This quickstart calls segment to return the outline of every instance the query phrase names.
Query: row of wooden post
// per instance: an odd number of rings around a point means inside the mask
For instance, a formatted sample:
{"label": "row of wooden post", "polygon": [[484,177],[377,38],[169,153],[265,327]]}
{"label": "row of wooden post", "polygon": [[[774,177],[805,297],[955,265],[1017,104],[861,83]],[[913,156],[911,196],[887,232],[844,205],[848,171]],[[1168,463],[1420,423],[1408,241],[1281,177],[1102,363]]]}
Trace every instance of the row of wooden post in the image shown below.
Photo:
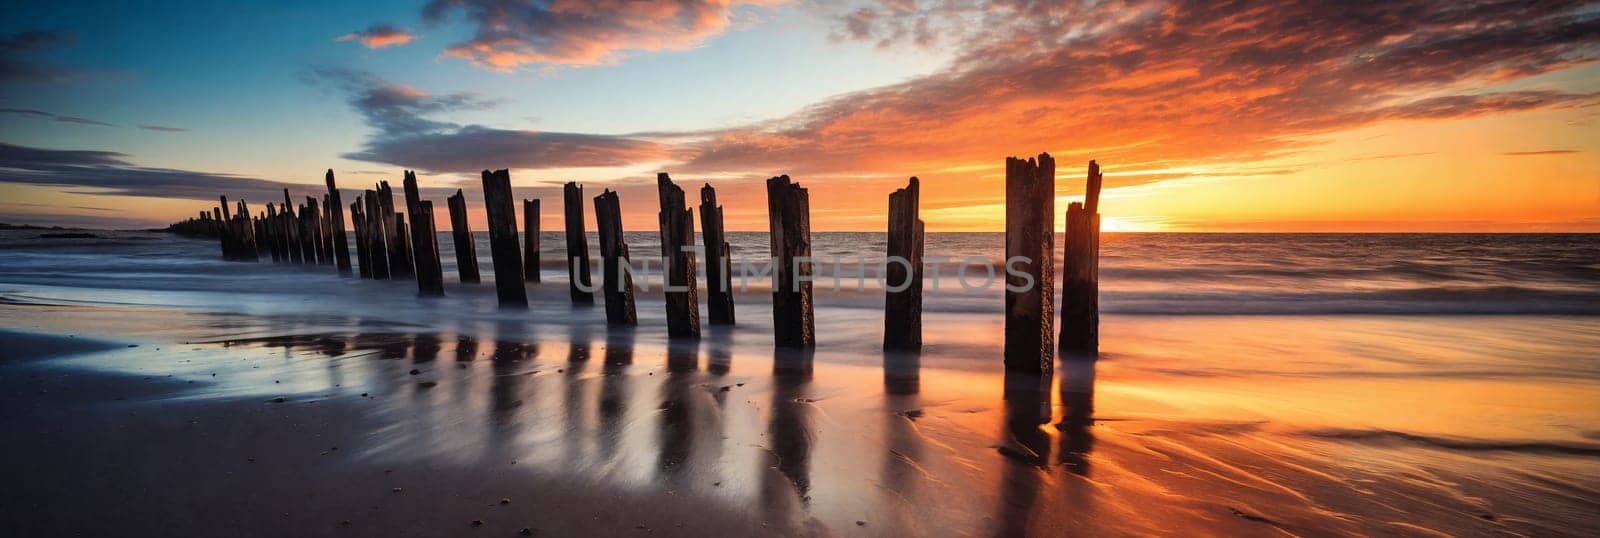
{"label": "row of wooden post", "polygon": [[[1006,260],[1022,257],[1030,261],[1016,265],[1026,276],[1006,272],[1004,356],[1006,371],[1050,374],[1055,356],[1053,229],[1056,163],[1047,153],[1031,159],[1006,159]],[[284,203],[252,219],[243,200],[231,215],[225,196],[211,214],[201,212],[199,222],[218,222],[225,259],[255,261],[264,255],[285,263],[336,265],[343,274],[352,270],[339,191],[329,169],[322,203],[311,196],[296,209],[284,189]],[[415,172],[404,172],[405,212],[397,212],[386,180],[365,191],[350,206],[360,277],[375,279],[415,277],[420,296],[443,296],[444,286],[432,202],[421,199]],[[770,251],[774,263],[772,297],[775,345],[809,349],[815,342],[808,190],[783,175],[767,179]],[[883,349],[887,351],[920,351],[922,344],[922,309],[924,224],[920,217],[920,184],[916,177],[889,196]],[[1085,202],[1068,205],[1061,301],[1060,350],[1062,354],[1094,354],[1098,347],[1098,268],[1100,175],[1097,163],[1090,161]],[[508,170],[482,171],[482,182],[498,301],[503,308],[527,308],[526,282],[540,282],[540,200],[523,199],[522,238],[519,246],[516,213]],[[699,291],[696,279],[694,212],[680,187],[664,172],[657,177],[663,281],[669,338],[700,337]],[[618,194],[608,189],[593,198],[598,233],[607,324],[617,326],[637,325],[633,282],[622,266],[629,263]],[[706,299],[711,324],[735,323],[731,278],[731,252],[714,188],[707,184],[701,188],[701,226],[706,247]],[[569,181],[562,189],[570,297],[574,304],[593,304],[582,186]],[[458,190],[448,201],[460,282],[473,284],[481,280],[463,192]]]}

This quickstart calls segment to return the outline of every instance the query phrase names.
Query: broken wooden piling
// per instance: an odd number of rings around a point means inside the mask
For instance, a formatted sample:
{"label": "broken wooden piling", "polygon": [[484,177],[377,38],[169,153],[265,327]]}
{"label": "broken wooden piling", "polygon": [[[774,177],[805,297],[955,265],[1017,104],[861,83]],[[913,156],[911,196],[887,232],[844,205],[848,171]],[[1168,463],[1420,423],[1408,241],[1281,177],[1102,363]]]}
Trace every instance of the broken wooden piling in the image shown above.
{"label": "broken wooden piling", "polygon": [[572,302],[576,304],[592,304],[594,299],[591,291],[592,287],[586,237],[584,229],[583,200],[582,186],[574,182],[569,182],[564,185],[563,193],[565,230],[567,253],[567,264],[569,275],[569,289]]}
{"label": "broken wooden piling", "polygon": [[392,225],[392,219],[385,220],[381,202],[378,196],[378,191],[373,189],[367,189],[363,196],[365,204],[364,210],[366,239],[368,256],[372,266],[372,278],[382,280],[390,278],[389,255],[387,250],[386,229]]}
{"label": "broken wooden piling", "polygon": [[525,280],[529,282],[540,282],[540,251],[541,247],[540,232],[540,221],[541,213],[540,200],[534,199],[523,199],[523,268]]}
{"label": "broken wooden piling", "polygon": [[701,190],[700,218],[706,255],[705,265],[706,281],[706,295],[710,324],[731,325],[735,324],[734,302],[731,287],[731,249],[726,237],[722,207],[717,204],[715,189],[706,183]]}
{"label": "broken wooden piling", "polygon": [[[412,219],[409,234],[414,271],[419,288],[419,294],[426,296],[443,296],[441,263],[438,257],[437,237],[431,209],[431,202],[421,200],[418,182],[414,171],[404,171],[403,186],[407,210]],[[421,214],[425,209],[430,212],[426,215]]]}
{"label": "broken wooden piling", "polygon": [[601,263],[602,281],[607,323],[613,326],[637,326],[633,284],[630,272],[621,266],[629,263],[629,254],[623,231],[619,200],[616,192],[608,189],[594,199]]}
{"label": "broken wooden piling", "polygon": [[336,264],[333,253],[333,242],[332,215],[334,208],[331,204],[328,195],[323,194],[321,198],[322,204],[321,203],[322,212],[320,222],[320,235],[322,239],[321,247],[319,258],[323,264],[332,265]]}
{"label": "broken wooden piling", "polygon": [[1053,223],[1055,188],[1053,158],[1042,152],[1036,159],[1006,158],[1006,277],[1004,341],[1005,369],[1012,372],[1046,376],[1053,371],[1054,344],[1053,317]]}
{"label": "broken wooden piling", "polygon": [[279,215],[281,222],[280,227],[284,232],[289,260],[297,264],[305,264],[304,251],[301,244],[302,240],[299,224],[299,219],[287,188],[283,189],[284,201],[280,206]]}
{"label": "broken wooden piling", "polygon": [[663,280],[669,338],[699,338],[700,330],[694,247],[695,243],[693,211],[688,208],[684,191],[674,184],[667,173],[658,173],[658,179],[660,244],[663,263]]}
{"label": "broken wooden piling", "polygon": [[276,210],[271,202],[266,204],[266,210],[262,226],[265,235],[269,238],[268,245],[271,255],[273,262],[284,262],[283,252],[281,248],[281,238],[277,226],[278,220]]}
{"label": "broken wooden piling", "polygon": [[343,205],[339,189],[336,187],[334,171],[330,169],[326,172],[325,181],[328,192],[328,202],[332,216],[330,223],[330,228],[333,233],[333,253],[340,273],[349,273],[351,269],[351,264],[343,214]]}
{"label": "broken wooden piling", "polygon": [[1060,350],[1063,356],[1094,356],[1098,351],[1098,255],[1100,219],[1097,209],[1102,179],[1097,162],[1089,161],[1084,203],[1074,202],[1069,205],[1066,215],[1061,292]]}
{"label": "broken wooden piling", "polygon": [[452,234],[460,281],[464,283],[475,283],[480,282],[480,277],[476,254],[475,243],[468,220],[465,200],[462,192],[459,188],[456,193],[448,198],[447,202],[452,225]]}
{"label": "broken wooden piling", "polygon": [[322,264],[327,263],[326,252],[320,247],[323,243],[321,217],[322,213],[315,198],[307,195],[306,203],[302,205],[301,214],[303,225],[304,235],[307,239],[304,244],[305,254],[308,263]]}
{"label": "broken wooden piling", "polygon": [[436,224],[433,205],[432,201],[421,201],[412,225],[416,229],[420,229],[431,239],[422,244],[429,250],[416,252],[416,261],[418,268],[418,275],[419,293],[426,296],[443,296],[442,265],[438,249]]}
{"label": "broken wooden piling", "polygon": [[482,179],[496,286],[500,307],[526,308],[527,302],[516,227],[516,209],[513,200],[508,169],[491,172],[485,169],[482,173]]}
{"label": "broken wooden piling", "polygon": [[392,278],[410,277],[414,275],[411,253],[410,239],[405,228],[396,226],[397,220],[392,189],[387,181],[379,181],[377,188],[377,194],[384,227],[383,239],[388,261],[388,273]]}
{"label": "broken wooden piling", "polygon": [[767,179],[770,252],[775,265],[772,269],[774,340],[776,347],[809,348],[815,346],[812,288],[813,265],[810,260],[809,196],[807,190],[785,175]]}
{"label": "broken wooden piling", "polygon": [[885,308],[883,347],[886,351],[920,351],[922,341],[922,292],[924,233],[924,223],[919,217],[920,190],[918,177],[911,177],[907,186],[889,195],[887,246],[887,258],[884,270]]}
{"label": "broken wooden piling", "polygon": [[372,261],[367,240],[367,226],[363,208],[365,204],[362,196],[358,195],[351,205],[350,209],[352,222],[353,233],[356,244],[359,267],[359,277],[367,279],[373,278]]}

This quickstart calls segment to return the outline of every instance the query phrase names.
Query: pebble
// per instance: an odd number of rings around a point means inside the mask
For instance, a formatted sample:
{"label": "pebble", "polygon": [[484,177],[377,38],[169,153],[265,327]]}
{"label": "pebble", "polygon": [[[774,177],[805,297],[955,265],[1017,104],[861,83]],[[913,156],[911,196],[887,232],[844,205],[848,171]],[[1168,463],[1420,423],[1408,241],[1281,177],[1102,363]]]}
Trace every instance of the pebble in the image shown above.
{"label": "pebble", "polygon": [[499,504],[504,505],[509,505],[511,502],[509,498],[502,498],[499,502]]}
{"label": "pebble", "polygon": [[470,526],[475,528],[480,527],[484,525],[484,522],[481,520],[473,520],[470,524]]}
{"label": "pebble", "polygon": [[419,369],[411,369],[409,372],[410,375],[418,375],[421,373]]}
{"label": "pebble", "polygon": [[530,536],[534,533],[531,528],[524,528],[519,531],[519,535],[526,536]]}

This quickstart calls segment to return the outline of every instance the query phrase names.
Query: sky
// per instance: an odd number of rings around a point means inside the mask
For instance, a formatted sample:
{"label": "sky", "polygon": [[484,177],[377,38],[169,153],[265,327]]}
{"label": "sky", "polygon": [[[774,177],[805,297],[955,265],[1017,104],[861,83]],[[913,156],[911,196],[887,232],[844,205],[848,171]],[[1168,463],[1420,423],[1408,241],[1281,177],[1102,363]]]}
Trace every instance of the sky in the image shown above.
{"label": "sky", "polygon": [[1600,3],[1555,1],[1274,2],[932,0],[511,0],[150,2],[10,2],[0,26],[0,222],[117,228],[161,226],[215,206],[218,194],[259,203],[322,194],[323,173],[333,168],[347,200],[380,180],[398,185],[403,170],[417,170],[425,198],[436,201],[462,188],[482,230],[481,170],[508,168],[518,196],[545,199],[542,227],[561,229],[560,186],[581,181],[588,196],[618,190],[628,230],[656,229],[655,175],[666,171],[686,190],[715,185],[730,230],[765,231],[765,178],[785,173],[810,190],[813,229],[820,231],[882,231],[889,193],[917,175],[923,185],[921,215],[929,231],[996,231],[1004,229],[1004,158],[1050,153],[1057,161],[1057,210],[1082,197],[1087,163],[1095,159],[1105,175],[1102,222],[1107,231],[1277,231],[1600,232]]}

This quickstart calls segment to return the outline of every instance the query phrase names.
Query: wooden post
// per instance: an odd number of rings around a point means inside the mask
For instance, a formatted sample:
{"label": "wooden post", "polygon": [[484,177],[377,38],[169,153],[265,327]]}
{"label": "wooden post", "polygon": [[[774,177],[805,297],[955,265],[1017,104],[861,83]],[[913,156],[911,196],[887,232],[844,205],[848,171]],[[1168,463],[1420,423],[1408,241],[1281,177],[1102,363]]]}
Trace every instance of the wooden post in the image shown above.
{"label": "wooden post", "polygon": [[272,203],[266,203],[266,213],[261,227],[265,230],[264,235],[269,236],[268,246],[273,262],[284,262],[280,248],[280,239],[276,225],[278,221],[275,208]]}
{"label": "wooden post", "polygon": [[301,245],[302,241],[299,219],[289,195],[287,187],[284,191],[284,202],[280,207],[280,217],[283,221],[282,226],[286,231],[287,243],[289,250],[289,258],[295,264],[305,264],[304,253]]}
{"label": "wooden post", "polygon": [[333,250],[338,269],[342,273],[349,273],[351,269],[351,264],[343,214],[343,205],[340,192],[336,186],[334,172],[330,169],[326,172],[325,181],[328,190],[329,202],[333,217],[330,223],[330,227],[334,233],[333,240]]}
{"label": "wooden post", "polygon": [[414,276],[414,271],[410,251],[410,240],[405,230],[394,225],[397,222],[392,190],[387,181],[379,181],[377,192],[385,228],[383,238],[388,259],[389,274],[396,278]]}
{"label": "wooden post", "polygon": [[633,281],[629,272],[622,270],[621,264],[629,263],[629,254],[623,231],[618,194],[608,189],[594,198],[594,202],[602,266],[601,270],[603,282],[607,323],[614,326],[637,326]]}
{"label": "wooden post", "polygon": [[1053,370],[1054,346],[1053,269],[1054,160],[1044,152],[1035,159],[1006,158],[1006,222],[1005,365],[1007,371],[1047,377]]}
{"label": "wooden post", "polygon": [[774,341],[776,346],[794,348],[812,348],[815,342],[811,276],[814,270],[810,258],[809,196],[807,190],[785,175],[767,179],[770,246],[772,257],[779,266],[773,267],[773,293]]}
{"label": "wooden post", "polygon": [[694,212],[688,208],[684,191],[672,182],[667,173],[658,173],[658,189],[660,208],[658,218],[661,253],[663,262],[663,277],[665,301],[669,338],[699,338],[700,326],[694,250]]}
{"label": "wooden post", "polygon": [[[922,291],[924,232],[924,223],[919,217],[920,190],[918,178],[912,176],[907,187],[897,190],[889,196],[887,247],[888,262],[885,267],[885,313],[883,346],[886,351],[919,351],[922,343]],[[896,288],[904,288],[897,291],[890,291]]]}
{"label": "wooden post", "polygon": [[309,253],[308,260],[315,259],[317,264],[326,264],[331,263],[327,256],[327,251],[322,248],[325,238],[323,234],[322,212],[316,198],[312,196],[307,196],[302,215],[308,224],[306,231],[309,239],[306,246]]}
{"label": "wooden post", "polygon": [[364,200],[359,194],[350,207],[353,228],[358,256],[359,268],[359,277],[368,279],[373,278],[372,259],[368,248],[366,219],[363,212]]}
{"label": "wooden post", "polygon": [[331,204],[328,196],[324,193],[321,198],[321,204],[322,212],[320,222],[320,235],[322,239],[321,248],[319,258],[323,264],[330,265],[335,265],[333,253],[332,213],[334,208]]}
{"label": "wooden post", "polygon": [[540,230],[540,221],[541,213],[540,200],[534,199],[523,199],[523,253],[524,257],[523,266],[525,280],[529,282],[540,282],[540,251],[541,247]]}
{"label": "wooden post", "polygon": [[[441,263],[438,257],[437,237],[431,209],[431,203],[421,200],[417,178],[413,171],[405,171],[403,186],[408,211],[412,219],[410,231],[411,253],[420,294],[426,296],[443,296]],[[428,215],[422,215],[425,206],[431,211]]]}
{"label": "wooden post", "polygon": [[369,189],[365,191],[363,198],[365,202],[364,212],[368,255],[373,267],[372,278],[380,280],[387,279],[391,276],[388,264],[389,257],[386,244],[387,228],[393,220],[385,221],[381,203],[376,190]]}
{"label": "wooden post", "polygon": [[593,293],[584,288],[592,288],[586,236],[584,231],[583,198],[582,187],[574,182],[569,182],[564,185],[564,214],[570,294],[572,302],[576,304],[593,304]]}
{"label": "wooden post", "polygon": [[480,276],[475,247],[475,242],[470,228],[466,210],[466,203],[462,192],[459,188],[457,193],[447,199],[447,203],[451,217],[453,241],[457,262],[460,281],[464,283],[475,283],[480,282]]}
{"label": "wooden post", "polygon": [[420,201],[412,223],[413,234],[424,234],[429,239],[417,243],[422,250],[415,251],[419,294],[425,296],[444,296],[444,290],[442,280],[442,266],[439,255],[433,205],[431,201]]}
{"label": "wooden post", "polygon": [[1061,302],[1060,350],[1063,356],[1093,357],[1098,353],[1098,255],[1100,220],[1097,208],[1102,177],[1096,162],[1090,160],[1086,185],[1085,203],[1071,202],[1066,215]]}
{"label": "wooden post", "polygon": [[730,246],[726,239],[722,207],[718,205],[714,188],[706,183],[701,190],[700,216],[706,255],[705,267],[707,287],[706,293],[709,318],[712,324],[731,325],[735,323],[734,302],[731,287],[731,275]]}
{"label": "wooden post", "polygon": [[219,240],[224,260],[233,260],[237,259],[237,248],[234,243],[234,239],[229,226],[230,219],[229,207],[226,196],[219,196],[220,205],[216,208],[219,212],[217,226],[219,233]]}
{"label": "wooden post", "polygon": [[500,307],[527,308],[527,300],[516,230],[516,209],[512,199],[509,171],[504,169],[492,172],[486,170],[481,173],[486,207],[493,265]]}

